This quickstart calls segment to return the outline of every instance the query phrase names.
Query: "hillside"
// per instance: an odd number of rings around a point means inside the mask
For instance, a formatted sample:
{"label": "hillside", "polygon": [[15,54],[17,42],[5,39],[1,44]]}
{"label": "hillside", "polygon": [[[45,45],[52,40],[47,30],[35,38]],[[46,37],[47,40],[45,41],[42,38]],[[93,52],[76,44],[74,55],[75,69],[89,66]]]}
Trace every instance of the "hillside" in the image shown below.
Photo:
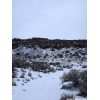
{"label": "hillside", "polygon": [[69,47],[77,47],[82,48],[87,47],[87,40],[59,40],[61,39],[50,40],[46,38],[39,38],[25,39],[20,39],[14,38],[12,41],[12,47],[13,49],[18,47],[21,46],[34,47],[36,45],[37,45],[41,48],[46,49],[44,48],[49,48],[49,47],[58,49],[66,47],[66,48]]}
{"label": "hillside", "polygon": [[[73,95],[75,98],[75,100],[86,100],[86,90],[83,91],[83,87],[85,89],[87,89],[86,83],[87,81],[86,76],[86,72],[84,75],[84,73],[87,69],[87,40],[51,40],[44,38],[34,38],[30,39],[13,39],[12,42],[12,67],[13,91],[13,100],[28,100],[26,99],[33,100],[66,100],[64,99],[60,99],[62,94],[67,92],[67,94]],[[74,83],[75,82],[77,81],[73,80],[72,81],[73,77],[78,81],[77,85],[77,89]],[[72,77],[69,76],[65,77],[66,75],[64,74],[74,73],[70,75],[75,75]],[[74,76],[77,75],[77,78]],[[67,78],[70,77],[69,79]],[[69,88],[70,86],[70,90]],[[80,93],[80,97],[79,95]]]}

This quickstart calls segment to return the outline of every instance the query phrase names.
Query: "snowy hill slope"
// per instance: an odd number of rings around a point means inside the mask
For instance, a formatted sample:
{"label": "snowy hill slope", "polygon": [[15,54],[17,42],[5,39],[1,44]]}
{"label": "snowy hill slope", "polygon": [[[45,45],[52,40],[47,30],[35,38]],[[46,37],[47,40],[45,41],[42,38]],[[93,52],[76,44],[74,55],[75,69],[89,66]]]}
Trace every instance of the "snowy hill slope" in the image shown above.
{"label": "snowy hill slope", "polygon": [[[12,68],[13,66],[13,75],[12,73],[13,81],[13,100],[60,100],[61,94],[64,93],[72,94],[75,96],[75,100],[85,100],[87,99],[81,96],[77,96],[77,95],[79,92],[79,90],[77,89],[71,90],[67,90],[61,89],[62,85],[61,79],[60,78],[62,77],[63,73],[69,73],[70,70],[75,69],[81,71],[83,71],[87,69],[87,51],[86,44],[81,47],[79,47],[79,45],[76,47],[72,46],[66,47],[65,48],[63,44],[63,47],[55,48],[51,47],[43,48],[38,45],[30,46],[22,44],[21,45],[19,41],[19,47],[18,45],[15,49],[15,45],[12,51],[13,63]],[[30,40],[25,40],[23,41],[26,42]],[[82,44],[84,44],[83,41]],[[23,40],[18,40],[21,41]],[[33,42],[33,39],[32,40]],[[14,40],[13,41],[14,43]],[[43,43],[43,40],[42,41]],[[17,42],[18,44],[18,41]]]}

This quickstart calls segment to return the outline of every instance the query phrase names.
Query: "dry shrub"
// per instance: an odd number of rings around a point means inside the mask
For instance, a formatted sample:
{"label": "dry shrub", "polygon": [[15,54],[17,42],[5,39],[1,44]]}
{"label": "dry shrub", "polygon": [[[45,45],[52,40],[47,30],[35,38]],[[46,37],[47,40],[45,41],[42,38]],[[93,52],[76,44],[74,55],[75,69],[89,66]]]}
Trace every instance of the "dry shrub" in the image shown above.
{"label": "dry shrub", "polygon": [[22,74],[21,73],[20,78],[25,78],[25,73],[23,71]]}
{"label": "dry shrub", "polygon": [[70,86],[66,85],[64,85],[63,84],[62,89],[70,89],[74,87],[74,88],[78,88],[80,92],[79,95],[86,97],[87,95],[87,71],[86,70],[81,72],[80,72],[77,70],[72,70],[67,74],[64,73],[64,74],[61,79],[63,83],[64,82],[67,82],[72,81],[73,84],[68,85]]}
{"label": "dry shrub", "polygon": [[20,57],[16,58],[18,57],[13,57],[12,60],[12,67],[24,68],[30,66],[30,62],[29,64],[24,58],[18,58]]}
{"label": "dry shrub", "polygon": [[62,100],[75,100],[73,95],[67,94],[62,94],[61,98],[59,99]]}
{"label": "dry shrub", "polygon": [[17,78],[17,76],[16,72],[13,72],[12,74],[12,78]]}
{"label": "dry shrub", "polygon": [[32,73],[30,72],[28,72],[28,76],[31,77],[32,77]]}
{"label": "dry shrub", "polygon": [[63,54],[57,54],[58,57],[61,58],[63,57]]}
{"label": "dry shrub", "polygon": [[78,80],[79,78],[79,71],[78,70],[74,70],[72,69],[68,74],[64,73],[61,79],[62,79],[62,82],[66,82],[71,81],[75,84],[73,84],[75,87],[78,86],[79,82]]}
{"label": "dry shrub", "polygon": [[32,68],[32,70],[42,72],[53,72],[54,70],[54,69],[50,67],[50,65],[46,62],[32,62],[31,66]]}
{"label": "dry shrub", "polygon": [[31,80],[29,78],[25,78],[25,81],[28,82]]}
{"label": "dry shrub", "polygon": [[17,86],[16,82],[13,78],[12,81],[12,86]]}
{"label": "dry shrub", "polygon": [[79,87],[80,92],[79,95],[86,97],[87,95],[87,71],[82,71],[80,74]]}

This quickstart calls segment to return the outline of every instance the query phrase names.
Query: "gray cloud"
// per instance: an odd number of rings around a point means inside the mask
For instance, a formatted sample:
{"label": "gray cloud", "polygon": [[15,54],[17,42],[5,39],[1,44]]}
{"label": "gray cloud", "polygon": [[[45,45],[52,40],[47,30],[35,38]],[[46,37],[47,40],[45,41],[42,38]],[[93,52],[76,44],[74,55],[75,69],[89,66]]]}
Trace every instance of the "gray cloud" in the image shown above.
{"label": "gray cloud", "polygon": [[87,9],[86,6],[86,0],[13,0],[13,37],[25,38],[38,37],[46,37],[52,39],[58,38],[65,39],[81,39],[86,38],[86,34],[87,28],[86,30],[87,25],[86,18],[87,15],[86,14]]}

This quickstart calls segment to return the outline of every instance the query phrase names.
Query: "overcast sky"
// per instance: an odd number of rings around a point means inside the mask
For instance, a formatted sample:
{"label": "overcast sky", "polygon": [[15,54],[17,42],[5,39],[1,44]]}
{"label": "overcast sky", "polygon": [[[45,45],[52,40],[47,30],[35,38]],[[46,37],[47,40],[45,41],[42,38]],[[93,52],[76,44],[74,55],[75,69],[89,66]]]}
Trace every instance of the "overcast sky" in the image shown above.
{"label": "overcast sky", "polygon": [[87,15],[85,14],[87,14],[86,10],[87,12],[86,4],[87,0],[11,0],[13,1],[12,18],[13,16],[12,22],[13,20],[12,32],[13,38],[26,38],[39,37],[43,37],[51,39],[86,39],[87,31]]}

